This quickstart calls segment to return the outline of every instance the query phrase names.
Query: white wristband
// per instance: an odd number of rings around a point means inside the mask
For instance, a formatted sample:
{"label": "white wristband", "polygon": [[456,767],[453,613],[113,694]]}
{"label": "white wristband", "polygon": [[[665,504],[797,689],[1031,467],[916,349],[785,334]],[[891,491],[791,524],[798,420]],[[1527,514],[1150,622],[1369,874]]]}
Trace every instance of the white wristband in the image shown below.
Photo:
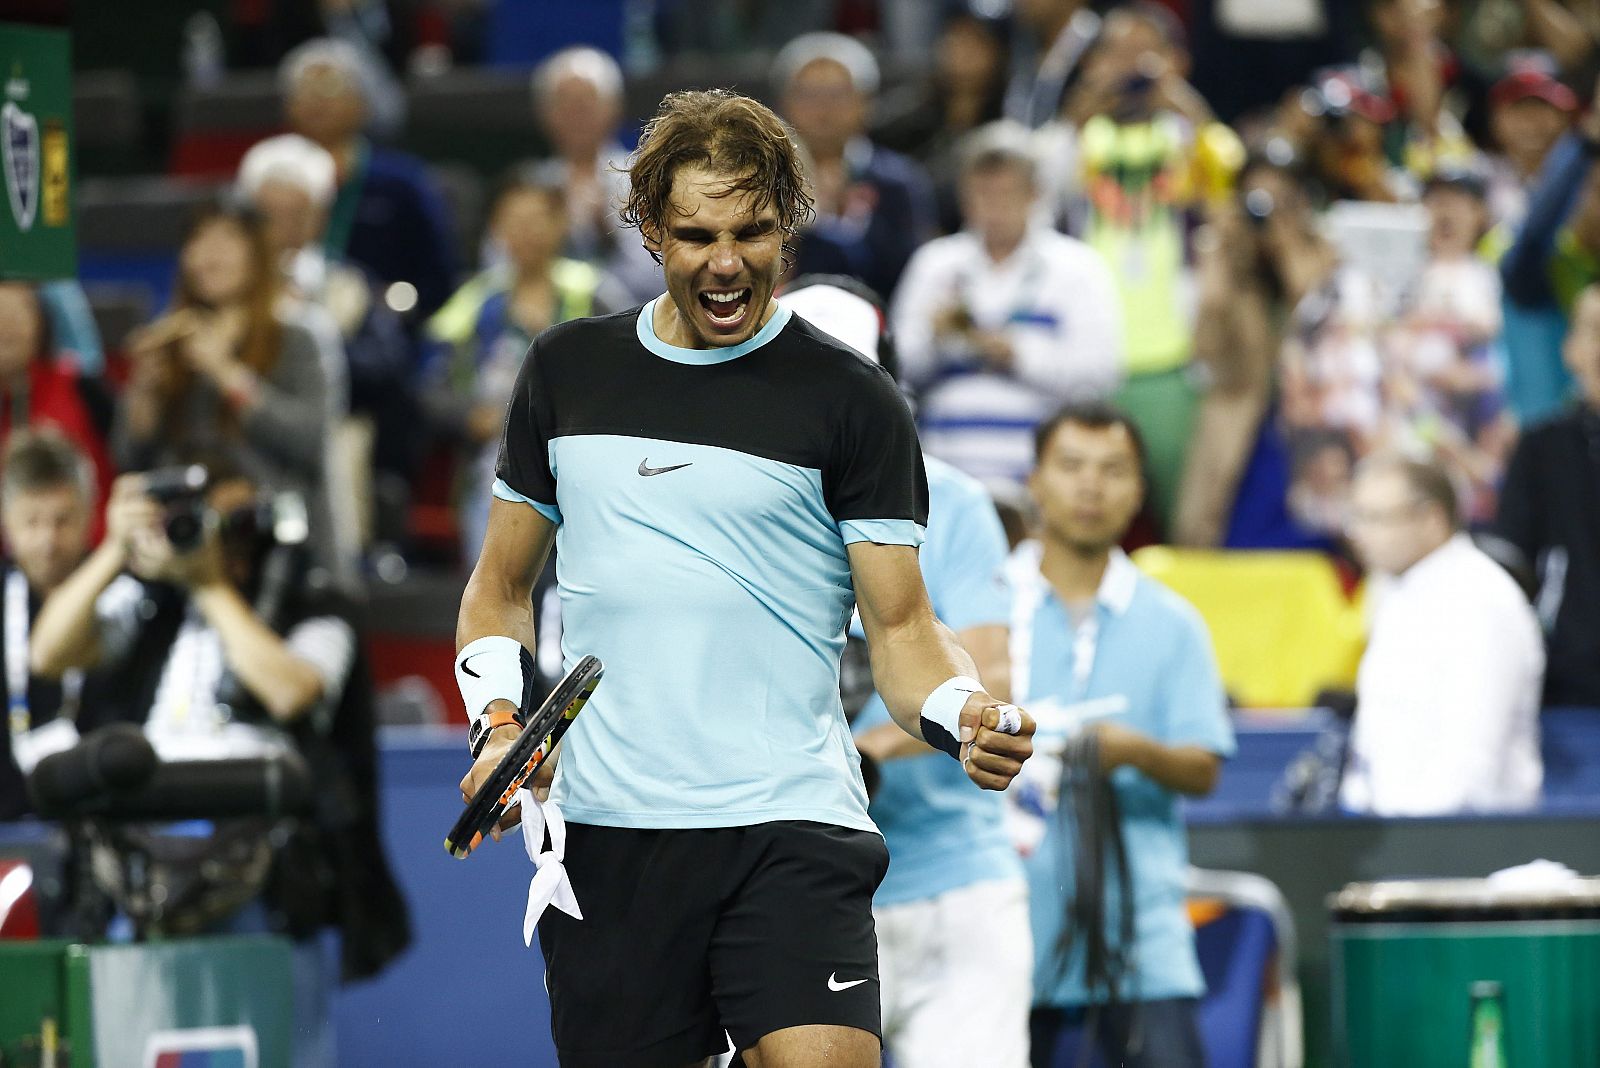
{"label": "white wristband", "polygon": [[961,760],[959,722],[960,714],[971,694],[982,690],[982,684],[970,677],[958,676],[947,680],[930,693],[923,705],[920,713],[923,738],[927,743]]}
{"label": "white wristband", "polygon": [[488,704],[497,699],[507,700],[520,708],[525,694],[524,647],[512,637],[491,635],[474,640],[460,651],[455,661],[455,675],[469,720],[476,722],[483,714]]}

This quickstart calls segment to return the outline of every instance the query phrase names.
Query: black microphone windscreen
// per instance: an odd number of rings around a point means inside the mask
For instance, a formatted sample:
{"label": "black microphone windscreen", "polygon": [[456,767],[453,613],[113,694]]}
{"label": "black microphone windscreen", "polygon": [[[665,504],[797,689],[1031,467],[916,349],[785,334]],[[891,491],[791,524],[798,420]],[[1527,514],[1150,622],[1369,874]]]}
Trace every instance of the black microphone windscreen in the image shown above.
{"label": "black microphone windscreen", "polygon": [[89,736],[97,745],[95,765],[93,771],[100,785],[109,790],[124,791],[137,788],[150,778],[157,766],[156,754],[140,728],[132,724],[111,724],[94,732]]}
{"label": "black microphone windscreen", "polygon": [[220,819],[234,817],[278,817],[308,813],[314,800],[310,776],[302,757],[292,752],[266,758],[163,762],[142,789],[119,797],[115,807],[101,815],[112,819],[139,820]]}
{"label": "black microphone windscreen", "polygon": [[29,777],[28,785],[36,810],[47,817],[97,799],[107,798],[111,793],[136,789],[151,778],[157,763],[155,753],[139,728],[130,724],[114,724],[93,732],[75,747],[43,758]]}

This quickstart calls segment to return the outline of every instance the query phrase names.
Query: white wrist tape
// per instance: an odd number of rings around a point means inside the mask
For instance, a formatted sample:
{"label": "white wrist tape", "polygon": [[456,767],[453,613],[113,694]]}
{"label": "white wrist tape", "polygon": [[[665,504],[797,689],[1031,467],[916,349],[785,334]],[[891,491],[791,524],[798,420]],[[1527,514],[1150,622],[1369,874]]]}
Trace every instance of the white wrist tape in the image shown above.
{"label": "white wrist tape", "polygon": [[497,699],[504,699],[521,708],[527,684],[523,663],[527,655],[521,643],[511,637],[491,635],[476,639],[461,650],[456,658],[455,675],[468,717],[475,723],[482,717],[488,704]]}
{"label": "white wrist tape", "polygon": [[971,694],[982,690],[982,684],[970,677],[958,676],[947,680],[930,693],[923,705],[920,713],[923,738],[927,743],[960,760],[960,714]]}

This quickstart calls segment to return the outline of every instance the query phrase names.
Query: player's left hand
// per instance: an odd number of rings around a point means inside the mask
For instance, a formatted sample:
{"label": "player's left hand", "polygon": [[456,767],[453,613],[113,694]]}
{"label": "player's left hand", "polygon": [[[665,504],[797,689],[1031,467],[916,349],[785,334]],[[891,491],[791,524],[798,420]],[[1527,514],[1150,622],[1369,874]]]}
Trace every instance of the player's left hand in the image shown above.
{"label": "player's left hand", "polygon": [[[960,715],[962,765],[971,780],[981,788],[1000,791],[1006,789],[1033,751],[1032,738],[1036,729],[1035,719],[1021,708],[1005,704],[980,691],[970,696]],[[1021,722],[1016,734],[1000,732],[1002,707],[1014,709]]]}

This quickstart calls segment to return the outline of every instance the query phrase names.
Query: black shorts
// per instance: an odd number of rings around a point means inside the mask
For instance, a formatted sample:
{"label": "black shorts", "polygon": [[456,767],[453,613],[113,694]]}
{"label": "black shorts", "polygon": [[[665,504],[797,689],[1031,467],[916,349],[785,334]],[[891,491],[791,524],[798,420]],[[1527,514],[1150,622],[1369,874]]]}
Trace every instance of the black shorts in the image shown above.
{"label": "black shorts", "polygon": [[553,1036],[563,1068],[678,1068],[726,1050],[725,1030],[741,1050],[780,1028],[815,1024],[846,1025],[881,1035],[876,940],[871,909],[872,896],[888,868],[884,839],[874,833],[809,822],[785,821],[736,828],[643,830],[569,824],[565,864],[584,918],[579,922],[551,908],[538,923],[551,1007]]}

